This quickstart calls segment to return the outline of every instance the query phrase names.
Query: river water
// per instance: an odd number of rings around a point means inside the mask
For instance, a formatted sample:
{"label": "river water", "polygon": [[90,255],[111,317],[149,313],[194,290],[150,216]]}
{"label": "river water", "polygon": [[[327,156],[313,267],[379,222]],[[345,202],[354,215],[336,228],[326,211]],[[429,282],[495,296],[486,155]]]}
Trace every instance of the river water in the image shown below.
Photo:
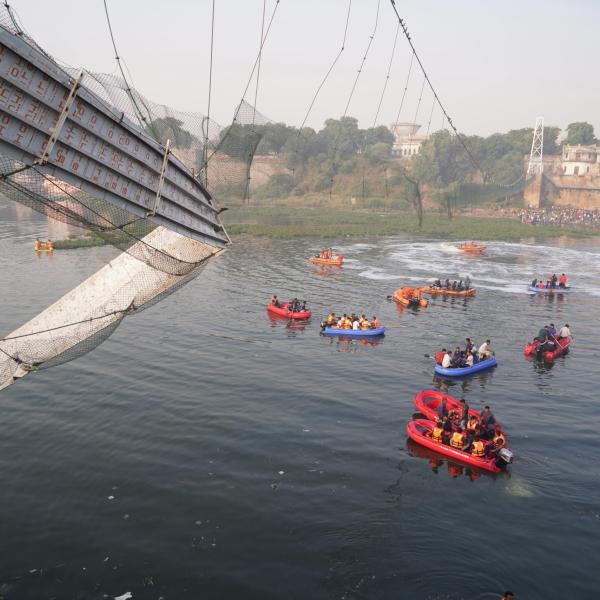
{"label": "river water", "polygon": [[[240,238],[229,252],[208,265],[198,278],[160,304],[127,319],[104,345],[74,362],[34,374],[1,393],[0,597],[6,600],[111,598],[131,591],[134,599],[205,598],[494,599],[508,588],[520,599],[599,598],[600,503],[598,453],[598,401],[600,246],[597,240],[523,240],[519,243],[490,242],[486,257],[462,256],[445,240],[401,237],[335,240],[346,258],[343,269],[320,269],[305,261],[319,242]],[[7,334],[117,254],[112,248],[81,249],[34,257],[33,238],[56,234],[42,218],[8,203],[0,203],[0,333]],[[488,402],[507,431],[516,460],[507,475],[492,477],[439,461],[408,444],[404,427],[413,414],[412,398],[419,389],[440,386],[477,408]],[[500,366],[469,381],[451,383],[433,378],[433,362],[423,355],[463,342],[468,335],[480,343],[490,336]],[[468,301],[433,299],[427,309],[402,311],[385,298],[396,288],[435,276],[455,278],[469,274],[479,292]],[[318,319],[329,310],[375,313],[390,329],[379,344],[345,343],[319,336]],[[547,322],[569,323],[575,336],[572,352],[548,368],[524,359],[522,346]],[[272,294],[307,297],[316,315],[306,326],[268,318],[263,307]],[[566,271],[577,291],[563,298],[531,297],[523,291],[531,277]]]}

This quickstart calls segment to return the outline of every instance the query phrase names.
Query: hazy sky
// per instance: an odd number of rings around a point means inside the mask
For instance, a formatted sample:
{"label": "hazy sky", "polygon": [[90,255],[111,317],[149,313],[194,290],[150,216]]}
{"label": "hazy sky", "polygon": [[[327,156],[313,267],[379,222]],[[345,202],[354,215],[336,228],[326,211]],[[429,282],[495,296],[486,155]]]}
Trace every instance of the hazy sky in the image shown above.
{"label": "hazy sky", "polygon": [[[534,125],[536,115],[544,115],[547,124],[563,126],[582,119],[593,123],[600,134],[600,77],[598,73],[598,35],[600,27],[600,0],[396,0],[399,11],[406,20],[417,49],[442,100],[460,130],[481,135]],[[151,99],[184,110],[206,112],[211,0],[107,0],[120,55],[125,58],[136,87]],[[348,0],[281,0],[264,49],[257,108],[272,120],[300,124],[316,89],[341,45]],[[109,39],[102,0],[10,0],[24,27],[49,53],[71,65],[102,72],[115,72],[114,54]],[[229,122],[245,86],[259,46],[263,0],[216,0],[212,116],[223,125]],[[345,51],[315,104],[307,124],[319,129],[326,118],[342,115],[352,84],[375,23],[377,0],[353,0]],[[388,0],[382,0],[377,31],[349,111],[365,128],[373,123],[391,52],[397,21]],[[392,72],[378,123],[388,125],[396,119],[411,53],[403,36],[398,41]],[[414,120],[422,76],[414,70],[400,120]],[[431,95],[426,92],[416,121],[426,125],[431,107]],[[442,116],[436,109],[431,130],[441,127]],[[267,17],[271,14],[276,1],[267,0]],[[254,86],[246,97],[253,102]]]}

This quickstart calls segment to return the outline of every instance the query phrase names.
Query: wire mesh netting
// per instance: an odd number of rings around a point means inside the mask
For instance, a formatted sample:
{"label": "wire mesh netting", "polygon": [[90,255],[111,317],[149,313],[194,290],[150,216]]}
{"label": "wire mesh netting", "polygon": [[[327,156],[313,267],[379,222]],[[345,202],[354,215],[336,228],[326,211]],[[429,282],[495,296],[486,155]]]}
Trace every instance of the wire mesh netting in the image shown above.
{"label": "wire mesh netting", "polygon": [[[209,259],[221,250],[211,245],[193,240],[156,224],[150,215],[140,216],[45,173],[41,167],[0,156],[0,193],[49,217],[87,230],[94,236],[124,251],[109,264],[33,319],[0,341],[0,389],[29,370],[61,364],[88,352],[107,338],[127,314],[151,306],[192,279]],[[271,122],[244,100],[236,107],[231,125],[224,127],[199,112],[184,112],[153,102],[141,94],[120,76],[83,71],[81,84],[133,124],[134,128],[149,135],[164,146],[169,139],[171,151],[205,186],[216,199],[247,198],[251,165],[262,136],[261,125]],[[81,70],[63,65],[51,57],[25,32],[13,10],[5,3],[0,8],[0,27],[22,38],[35,50],[41,52],[74,79]]]}

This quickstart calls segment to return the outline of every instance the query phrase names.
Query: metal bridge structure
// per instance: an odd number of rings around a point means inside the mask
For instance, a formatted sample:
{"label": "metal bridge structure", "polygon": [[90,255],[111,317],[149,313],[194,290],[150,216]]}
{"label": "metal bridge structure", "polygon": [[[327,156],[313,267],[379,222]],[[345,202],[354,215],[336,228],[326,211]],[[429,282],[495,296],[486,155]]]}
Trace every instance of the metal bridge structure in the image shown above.
{"label": "metal bridge structure", "polygon": [[95,197],[143,218],[150,217],[155,223],[188,237],[220,247],[227,246],[228,239],[219,220],[212,198],[199,180],[170,152],[169,145],[162,146],[123,112],[118,112],[85,86],[86,74],[82,69],[74,78],[42,51],[31,44],[22,36],[0,26],[0,154],[10,157],[25,166],[35,166],[36,170],[65,182]]}
{"label": "metal bridge structure", "polygon": [[[114,332],[125,316],[148,307],[193,279],[209,260],[221,253],[231,242],[219,218],[220,209],[198,175],[175,154],[202,155],[201,138],[192,132],[194,118],[208,134],[210,124],[200,114],[176,112],[164,107],[161,113],[122,78],[65,67],[46,53],[21,27],[7,3],[0,7],[0,194],[53,218],[86,229],[124,252],[32,319],[0,339],[0,390],[30,373],[73,360],[96,347]],[[171,138],[157,134],[159,123]]]}

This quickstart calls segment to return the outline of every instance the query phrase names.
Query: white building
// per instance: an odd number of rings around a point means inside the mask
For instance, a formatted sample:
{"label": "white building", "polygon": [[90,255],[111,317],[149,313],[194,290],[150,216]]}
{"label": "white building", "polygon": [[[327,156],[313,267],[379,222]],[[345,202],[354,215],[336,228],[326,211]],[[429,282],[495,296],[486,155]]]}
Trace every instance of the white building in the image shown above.
{"label": "white building", "polygon": [[600,147],[593,145],[573,145],[565,144],[562,153],[562,175],[569,175],[582,176],[589,175],[591,176],[600,174]]}
{"label": "white building", "polygon": [[395,139],[392,148],[392,155],[398,157],[409,158],[418,154],[422,145],[426,140],[428,136],[418,135],[417,133],[421,126],[414,123],[395,123],[390,126],[390,130],[394,135]]}

